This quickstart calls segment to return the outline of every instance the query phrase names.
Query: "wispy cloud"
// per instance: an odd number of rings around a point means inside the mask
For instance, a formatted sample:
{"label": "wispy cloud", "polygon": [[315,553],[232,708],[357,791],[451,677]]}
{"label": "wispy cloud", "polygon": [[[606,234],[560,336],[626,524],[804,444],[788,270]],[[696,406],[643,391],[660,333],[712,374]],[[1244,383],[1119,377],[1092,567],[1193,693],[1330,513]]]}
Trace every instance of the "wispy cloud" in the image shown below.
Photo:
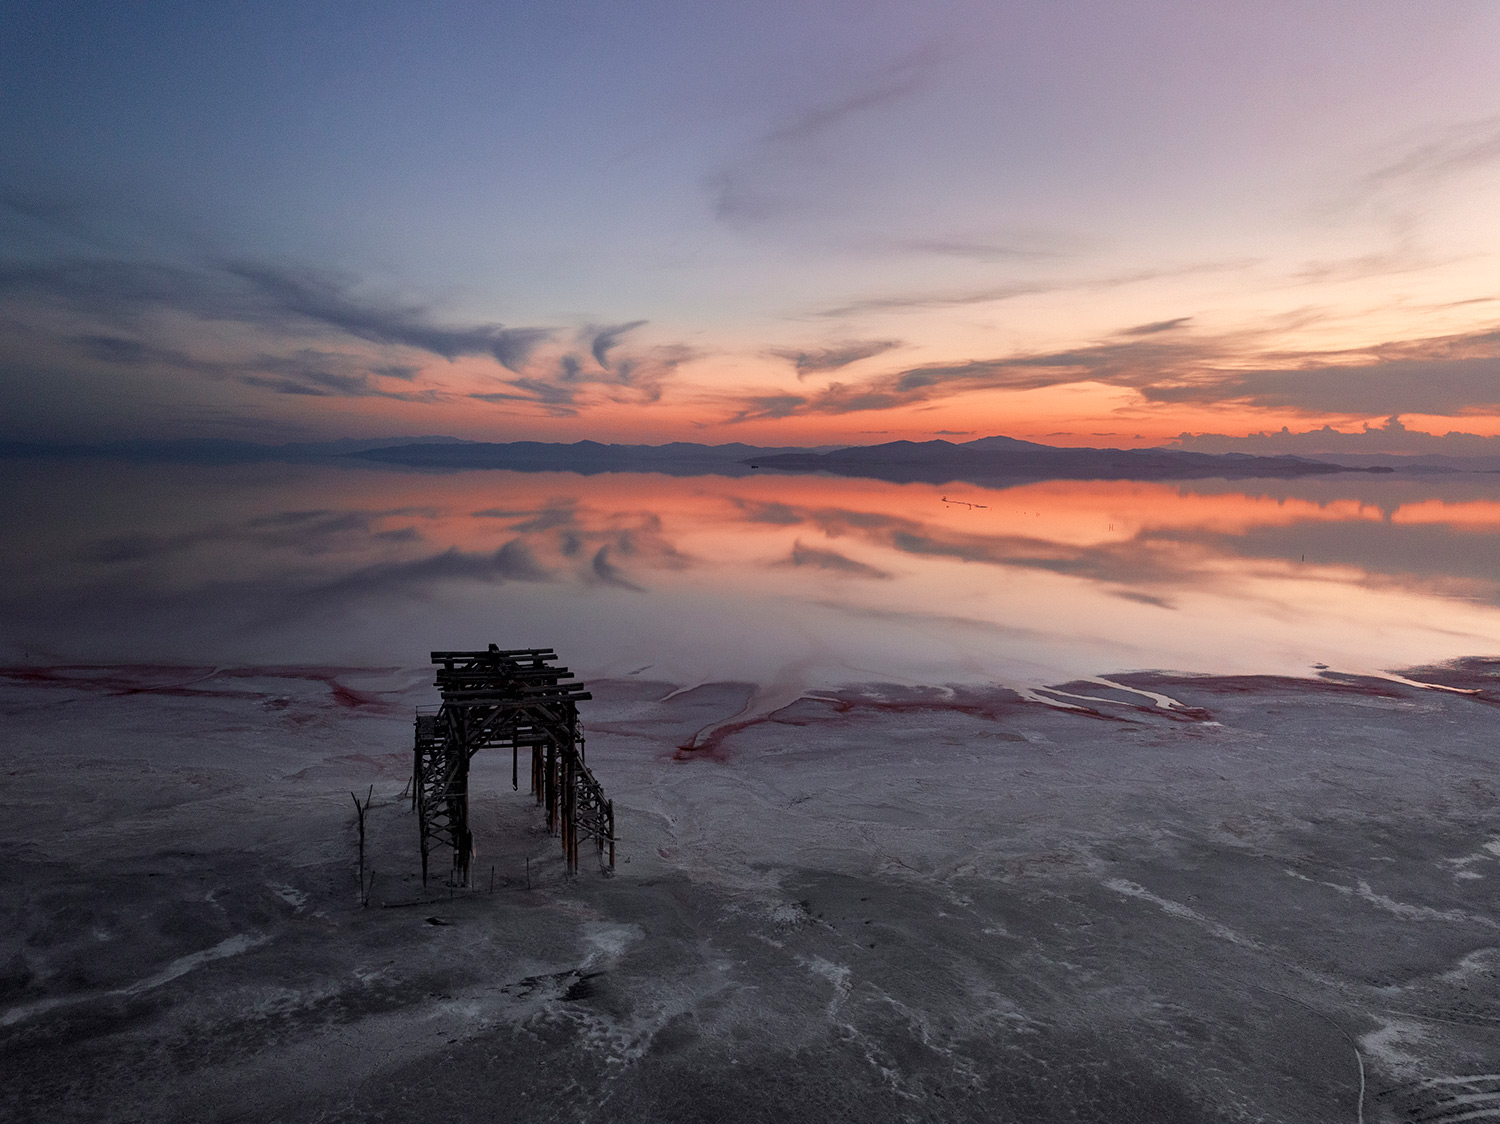
{"label": "wispy cloud", "polygon": [[926,82],[935,63],[939,61],[936,52],[929,48],[914,52],[869,75],[861,86],[814,105],[777,125],[765,134],[762,142],[768,145],[782,145],[805,142],[823,137],[849,118],[904,98],[916,91]]}
{"label": "wispy cloud", "polygon": [[434,322],[428,309],[353,298],[347,284],[325,273],[307,269],[233,261],[222,266],[227,273],[247,281],[275,310],[339,329],[352,336],[377,343],[409,347],[451,360],[466,355],[489,355],[506,368],[517,371],[534,348],[554,334],[550,328],[506,328],[498,324],[448,328]]}
{"label": "wispy cloud", "polygon": [[266,311],[252,306],[239,286],[230,285],[222,272],[163,263],[87,258],[64,258],[41,263],[0,263],[0,298],[10,304],[19,299],[28,299],[109,322],[135,323],[147,312],[166,307],[203,319],[262,320]]}
{"label": "wispy cloud", "polygon": [[637,320],[613,326],[590,328],[584,333],[590,353],[601,368],[609,368],[608,353],[616,347],[625,334],[646,324],[646,320]]}
{"label": "wispy cloud", "polygon": [[1153,335],[1177,330],[1183,327],[1191,321],[1192,317],[1185,316],[1176,318],[1148,323],[1122,330],[1119,334],[1126,336],[1142,336]]}
{"label": "wispy cloud", "polygon": [[[668,380],[680,366],[698,355],[694,350],[681,345],[660,345],[641,349],[616,361],[613,366],[590,367],[579,352],[564,353],[547,363],[533,363],[524,376],[502,380],[503,389],[470,392],[471,399],[493,403],[530,403],[551,416],[576,416],[587,401],[591,403],[601,395],[608,400],[639,405],[659,401]],[[621,334],[638,325],[629,324],[610,330]],[[591,344],[597,341],[596,335],[586,337]],[[604,350],[607,355],[611,342]]]}
{"label": "wispy cloud", "polygon": [[199,319],[257,323],[269,329],[318,326],[376,344],[409,348],[449,360],[472,355],[489,356],[508,369],[518,369],[535,348],[556,334],[553,329],[534,327],[508,328],[498,325],[445,326],[437,323],[428,309],[355,296],[352,285],[325,272],[297,267],[241,262],[190,264],[93,259],[59,259],[47,263],[0,264],[0,300],[28,299],[65,307],[72,313],[118,326],[137,326],[148,313],[167,311]]}
{"label": "wispy cloud", "polygon": [[18,218],[29,221],[71,238],[87,237],[93,234],[92,224],[86,222],[86,216],[91,209],[77,200],[58,193],[22,189],[12,185],[0,187],[0,214],[8,214],[10,222]]}
{"label": "wispy cloud", "polygon": [[504,385],[509,389],[483,392],[470,392],[469,398],[490,403],[523,402],[534,404],[551,416],[574,416],[579,411],[576,402],[579,388],[574,384],[565,358],[558,364],[558,373],[551,378],[523,377],[507,380]]}
{"label": "wispy cloud", "polygon": [[1195,344],[1167,342],[1149,336],[1106,343],[1064,352],[1013,356],[951,364],[922,365],[856,382],[835,382],[816,392],[805,394],[748,395],[737,402],[729,420],[737,422],[788,417],[803,414],[841,414],[908,407],[979,390],[1027,390],[1090,380],[1138,385],[1182,369],[1187,362],[1204,354]]}
{"label": "wispy cloud", "polygon": [[[510,327],[492,323],[444,323],[429,306],[370,297],[347,277],[309,267],[239,261],[159,262],[73,258],[40,263],[0,262],[0,310],[54,355],[73,353],[90,365],[189,374],[275,394],[311,398],[383,398],[419,404],[453,400],[460,394],[436,384],[430,358],[451,361],[471,356],[494,361],[492,387],[469,393],[470,400],[527,405],[544,414],[569,417],[601,401],[647,403],[659,400],[667,381],[698,352],[681,345],[659,343],[631,346],[625,338],[646,321],[589,326],[573,334],[549,327]],[[193,331],[185,323],[249,325],[249,331]]]}
{"label": "wispy cloud", "polygon": [[1187,317],[1133,327],[1104,342],[1057,352],[1013,355],[954,364],[930,364],[877,375],[858,381],[840,381],[808,393],[745,394],[731,402],[728,422],[760,421],[803,415],[837,415],[917,406],[983,390],[1027,390],[1087,382],[1132,388],[1148,403],[1234,404],[1347,416],[1385,416],[1401,413],[1459,414],[1472,410],[1500,408],[1500,330],[1386,343],[1352,352],[1272,351],[1265,346],[1270,330],[1212,335],[1187,332]]}
{"label": "wispy cloud", "polygon": [[1184,433],[1171,443],[1172,447],[1209,453],[1242,452],[1266,455],[1288,454],[1314,456],[1353,454],[1478,456],[1500,458],[1500,437],[1480,435],[1458,431],[1436,434],[1410,429],[1395,415],[1378,425],[1366,424],[1354,431],[1339,431],[1328,425],[1298,432],[1286,427],[1277,432],[1260,432],[1243,436],[1208,433]]}
{"label": "wispy cloud", "polygon": [[0,299],[24,298],[66,307],[73,313],[118,324],[137,324],[149,312],[170,311],[200,319],[257,323],[269,328],[313,325],[332,328],[345,335],[378,344],[409,348],[449,360],[468,355],[486,355],[512,370],[521,365],[534,348],[556,334],[551,328],[506,328],[499,325],[447,326],[436,323],[428,309],[356,297],[349,284],[317,270],[240,262],[197,265],[98,259],[65,259],[42,263],[0,264]]}
{"label": "wispy cloud", "polygon": [[138,339],[103,333],[92,333],[72,337],[69,341],[90,358],[102,363],[126,366],[160,365],[185,368],[196,366],[200,362],[181,349],[158,346]]}
{"label": "wispy cloud", "polygon": [[1420,138],[1409,141],[1405,151],[1365,175],[1357,186],[1367,193],[1412,186],[1429,187],[1438,182],[1483,168],[1500,160],[1500,115],[1453,124],[1435,130]]}
{"label": "wispy cloud", "polygon": [[435,402],[448,396],[436,389],[394,389],[386,382],[412,383],[419,368],[403,365],[371,365],[360,356],[303,348],[286,355],[263,355],[242,360],[222,360],[197,357],[179,348],[164,347],[133,338],[101,333],[72,337],[71,342],[97,363],[120,366],[177,370],[212,378],[231,380],[280,394],[314,397],[379,397],[410,402]]}
{"label": "wispy cloud", "polygon": [[1065,257],[1077,252],[1087,244],[1080,238],[1049,231],[1036,230],[986,236],[912,237],[865,237],[839,242],[840,247],[871,254],[952,258],[982,263],[1002,263],[1043,261]]}
{"label": "wispy cloud", "polygon": [[1141,387],[1142,392],[1151,402],[1233,404],[1270,409],[1291,409],[1307,413],[1350,417],[1412,413],[1453,416],[1471,412],[1500,410],[1500,356],[1469,359],[1395,359],[1355,365],[1315,366],[1221,373],[1212,379]]}
{"label": "wispy cloud", "polygon": [[1207,274],[1244,272],[1258,263],[1251,259],[1232,259],[1130,271],[1101,277],[1061,279],[1049,281],[1015,281],[991,286],[935,292],[928,290],[863,297],[818,310],[815,315],[825,318],[843,318],[869,312],[934,309],[1003,302],[1028,296],[1059,292],[1102,292],[1157,280]]}
{"label": "wispy cloud", "polygon": [[328,356],[308,349],[290,356],[263,356],[249,364],[224,364],[242,384],[271,390],[277,393],[311,397],[384,398],[416,403],[430,403],[447,399],[449,395],[435,388],[409,390],[393,389],[381,383],[382,378],[408,382],[414,377],[400,367],[395,375],[386,370],[338,370],[338,365],[348,368],[359,363],[354,357]]}
{"label": "wispy cloud", "polygon": [[955,239],[909,239],[896,241],[891,244],[892,249],[909,253],[962,258],[988,263],[993,262],[1059,257],[1059,251],[1019,245],[982,241],[967,241]]}
{"label": "wispy cloud", "polygon": [[807,107],[765,131],[741,158],[725,165],[706,179],[713,212],[721,222],[742,226],[762,222],[788,212],[803,185],[805,166],[822,143],[850,120],[879,111],[912,95],[927,84],[942,58],[937,50],[926,46],[865,75],[850,88]]}
{"label": "wispy cloud", "polygon": [[943,292],[922,291],[857,298],[846,303],[824,308],[816,312],[817,316],[834,319],[872,312],[928,309],[1002,302],[1026,296],[1050,292],[1063,286],[1036,282],[1014,282],[990,287]]}
{"label": "wispy cloud", "polygon": [[839,369],[864,359],[870,358],[901,346],[900,341],[884,340],[851,341],[826,347],[807,350],[785,349],[772,349],[767,354],[791,362],[800,379],[809,374]]}

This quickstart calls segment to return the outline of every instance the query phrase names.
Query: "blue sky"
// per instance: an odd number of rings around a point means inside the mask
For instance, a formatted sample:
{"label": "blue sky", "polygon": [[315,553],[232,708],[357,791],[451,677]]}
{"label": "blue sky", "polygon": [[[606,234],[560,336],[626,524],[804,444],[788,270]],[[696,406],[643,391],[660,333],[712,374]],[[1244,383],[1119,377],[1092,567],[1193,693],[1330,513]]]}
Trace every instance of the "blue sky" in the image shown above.
{"label": "blue sky", "polygon": [[1411,431],[1500,434],[1500,225],[1493,204],[1500,177],[1500,4],[1314,3],[1127,3],[390,4],[0,4],[0,147],[0,437],[70,440],[136,436],[320,437],[443,432],[486,438],[820,441],[998,432],[1076,443],[1153,443],[1179,433],[1365,427],[1399,414]]}

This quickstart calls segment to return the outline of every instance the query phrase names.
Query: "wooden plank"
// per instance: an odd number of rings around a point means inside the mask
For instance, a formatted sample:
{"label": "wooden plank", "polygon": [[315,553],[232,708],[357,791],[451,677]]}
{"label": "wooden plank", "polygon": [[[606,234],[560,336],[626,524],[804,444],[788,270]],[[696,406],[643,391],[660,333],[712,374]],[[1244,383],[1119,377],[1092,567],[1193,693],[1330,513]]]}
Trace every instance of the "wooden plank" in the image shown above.
{"label": "wooden plank", "polygon": [[431,661],[459,659],[478,659],[491,657],[496,655],[505,656],[544,656],[556,658],[556,651],[551,648],[533,648],[529,649],[457,651],[431,651]]}

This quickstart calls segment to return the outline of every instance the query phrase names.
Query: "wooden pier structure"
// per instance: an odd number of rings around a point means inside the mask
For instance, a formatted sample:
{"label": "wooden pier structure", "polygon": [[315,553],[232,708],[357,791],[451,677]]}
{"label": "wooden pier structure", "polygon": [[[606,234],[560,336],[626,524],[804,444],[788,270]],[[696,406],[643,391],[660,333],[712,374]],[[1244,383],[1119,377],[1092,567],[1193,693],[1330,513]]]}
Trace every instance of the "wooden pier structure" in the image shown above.
{"label": "wooden pier structure", "polygon": [[576,705],[593,697],[567,668],[556,664],[553,649],[502,650],[492,643],[485,651],[432,651],[442,703],[436,708],[419,708],[415,722],[413,805],[419,820],[423,881],[426,885],[432,848],[446,846],[452,850],[452,885],[468,886],[474,846],[468,818],[470,760],[480,749],[510,747],[513,755],[512,783],[517,790],[521,750],[530,750],[530,790],[546,811],[548,829],[560,835],[569,871],[578,870],[580,837],[594,840],[602,863],[614,868],[614,807],[585,763],[585,745]]}

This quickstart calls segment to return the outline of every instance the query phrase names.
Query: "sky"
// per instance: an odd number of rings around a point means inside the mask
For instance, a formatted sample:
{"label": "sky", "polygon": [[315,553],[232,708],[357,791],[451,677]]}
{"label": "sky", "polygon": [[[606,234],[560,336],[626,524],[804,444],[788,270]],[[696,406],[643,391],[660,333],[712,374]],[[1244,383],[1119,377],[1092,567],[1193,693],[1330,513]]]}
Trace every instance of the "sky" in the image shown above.
{"label": "sky", "polygon": [[470,3],[0,3],[0,440],[62,442],[201,436],[270,442],[438,433],[483,440],[736,441],[784,445],[1008,435],[1053,443],[1312,450],[1330,432],[1366,451],[1441,452],[1500,434],[1500,2],[1033,0]]}

